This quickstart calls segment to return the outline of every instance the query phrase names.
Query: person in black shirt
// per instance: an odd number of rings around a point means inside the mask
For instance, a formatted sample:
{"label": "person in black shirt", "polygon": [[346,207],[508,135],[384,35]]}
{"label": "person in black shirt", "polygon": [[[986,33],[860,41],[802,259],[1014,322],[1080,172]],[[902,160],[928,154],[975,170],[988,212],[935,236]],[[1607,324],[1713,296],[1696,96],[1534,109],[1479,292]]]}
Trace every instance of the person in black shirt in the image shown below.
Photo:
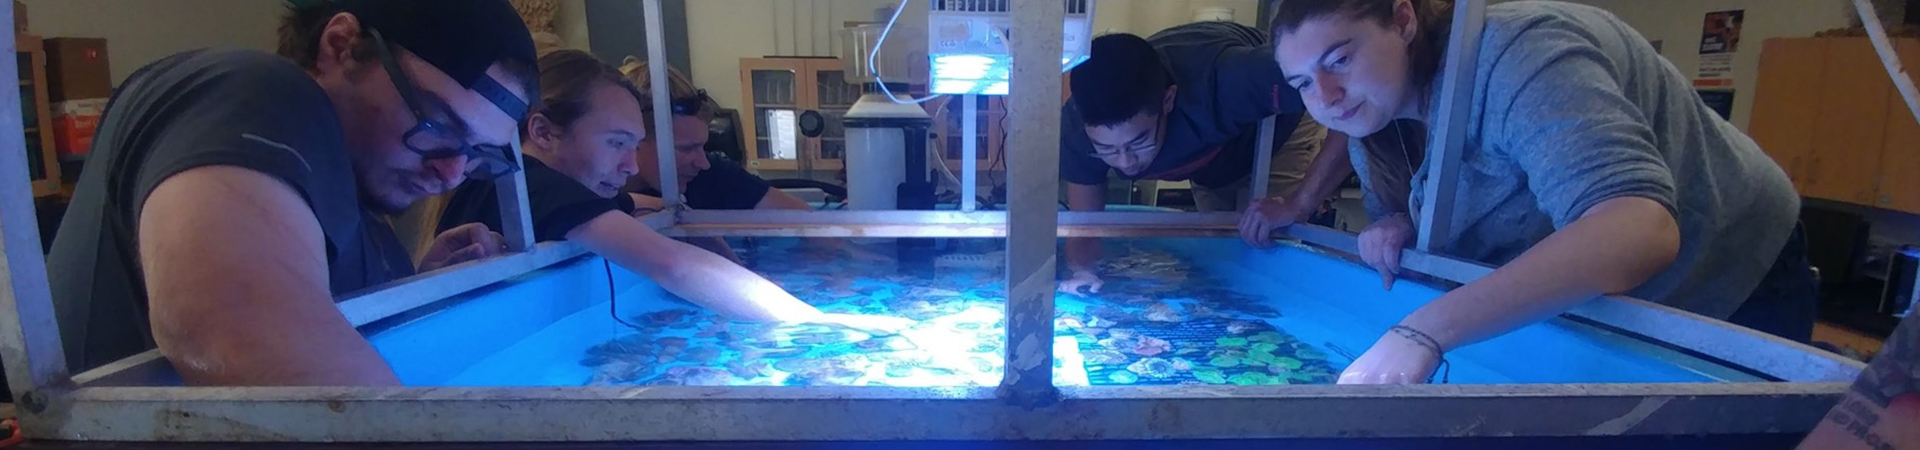
{"label": "person in black shirt", "polygon": [[[469,176],[496,176],[513,171],[513,125],[523,117],[534,87],[533,46],[523,23],[506,0],[303,1],[292,7],[281,28],[281,56],[246,50],[200,50],[174,55],[138,70],[113,94],[91,149],[91,158],[49,257],[50,280],[69,366],[75,373],[156,347],[191,385],[398,385],[394,372],[335,307],[338,296],[412,274],[416,267],[380,216],[451,188]],[[439,235],[419,268],[427,270],[501,252],[501,239],[483,227],[473,225]]]}
{"label": "person in black shirt", "polygon": [[[675,140],[672,149],[680,193],[686,208],[702,210],[738,210],[761,209],[813,210],[807,202],[778,189],[734,162],[712,157],[704,150],[709,138],[709,124],[713,118],[715,105],[702,89],[698,89],[687,77],[674,68],[667,67],[669,85],[665,92],[670,96]],[[656,211],[661,208],[658,154],[660,147],[652,132],[653,112],[649,110],[645,114],[650,136],[639,145],[640,172],[628,181],[629,191],[637,194],[636,199],[641,209]],[[620,69],[643,95],[652,95],[649,65],[630,58]],[[682,240],[722,255],[737,263],[741,262],[723,238],[686,238]],[[829,241],[809,239],[807,243],[817,246]],[[851,250],[841,245],[829,245],[840,250]]]}
{"label": "person in black shirt", "polygon": [[[616,264],[646,276],[670,292],[736,320],[831,324],[891,335],[910,324],[905,318],[825,313],[801,301],[768,280],[716,254],[663,236],[634,217],[636,194],[622,192],[623,185],[645,165],[637,160],[636,145],[648,136],[642,112],[645,99],[618,70],[579,50],[560,50],[539,58],[542,101],[522,130],[530,213],[537,238],[543,241],[566,240],[576,242]],[[475,222],[497,225],[499,218],[494,183],[475,180],[459,187],[440,221],[441,230]]]}
{"label": "person in black shirt", "polygon": [[[1067,206],[1074,211],[1103,211],[1109,173],[1116,171],[1126,179],[1190,181],[1196,205],[1200,211],[1244,211],[1248,240],[1263,239],[1269,230],[1310,215],[1351,168],[1345,163],[1347,137],[1327,130],[1308,118],[1298,92],[1285,83],[1265,33],[1233,22],[1213,21],[1174,26],[1144,39],[1124,32],[1097,37],[1090,43],[1090,59],[1070,72],[1070,99],[1061,111],[1061,179],[1067,183]],[[1070,277],[1058,286],[1064,293],[1097,292],[1102,284],[1094,269],[1100,253],[1097,238],[1068,238],[1065,254]],[[1249,199],[1261,120],[1278,115],[1269,187],[1271,199]],[[1291,201],[1287,194],[1321,193],[1322,197]],[[1304,180],[1316,180],[1316,186],[1297,186]],[[1333,180],[1332,186],[1320,186],[1322,179]]]}
{"label": "person in black shirt", "polygon": [[[709,123],[714,119],[714,107],[704,90],[699,89],[678,70],[668,67],[669,87],[667,93],[673,101],[674,151],[680,192],[688,208],[704,210],[734,210],[765,209],[812,210],[804,200],[772,187],[770,183],[731,161],[712,157],[704,150],[709,138]],[[639,163],[642,169],[628,184],[631,190],[651,199],[642,200],[657,210],[661,183],[658,170],[658,144],[651,136],[641,142]],[[647,64],[630,58],[620,69],[645,96],[653,92]],[[645,124],[651,128],[654,124],[650,113]]]}

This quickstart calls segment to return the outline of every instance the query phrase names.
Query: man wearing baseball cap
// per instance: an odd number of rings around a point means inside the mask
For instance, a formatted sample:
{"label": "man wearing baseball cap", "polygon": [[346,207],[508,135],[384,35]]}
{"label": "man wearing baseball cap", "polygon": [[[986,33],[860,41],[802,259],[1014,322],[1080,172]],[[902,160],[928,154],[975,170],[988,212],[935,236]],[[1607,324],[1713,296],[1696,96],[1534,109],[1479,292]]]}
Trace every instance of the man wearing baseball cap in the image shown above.
{"label": "man wearing baseball cap", "polygon": [[[333,305],[341,295],[413,274],[417,267],[380,215],[400,211],[424,197],[443,193],[469,178],[493,178],[518,170],[511,142],[537,91],[534,48],[529,33],[507,0],[308,0],[292,2],[280,29],[280,55],[248,50],[205,49],[172,56],[138,70],[114,93],[92,146],[89,164],[50,254],[49,271],[69,366],[75,373],[157,347],[190,385],[395,385],[396,374]],[[502,252],[501,238],[482,225],[442,232],[417,268],[425,271]]]}

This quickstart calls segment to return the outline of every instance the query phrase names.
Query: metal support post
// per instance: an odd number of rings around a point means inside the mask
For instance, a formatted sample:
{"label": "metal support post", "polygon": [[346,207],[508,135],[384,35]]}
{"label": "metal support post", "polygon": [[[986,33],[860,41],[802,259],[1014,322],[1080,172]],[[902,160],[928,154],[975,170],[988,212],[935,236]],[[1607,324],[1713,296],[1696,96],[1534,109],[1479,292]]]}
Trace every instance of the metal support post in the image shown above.
{"label": "metal support post", "polygon": [[660,0],[644,0],[644,24],[647,37],[647,58],[651,88],[651,108],[654,112],[654,129],[651,137],[656,144],[660,185],[658,189],[661,194],[664,210],[671,211],[678,209],[682,201],[682,194],[679,190],[675,155],[673,150],[675,141],[672,124],[674,119],[670,105],[671,93],[665,44],[663,18],[664,13]]}
{"label": "metal support post", "polygon": [[1051,381],[1056,253],[1059,146],[1059,124],[1060,74],[1065,7],[1063,0],[1015,0],[1011,1],[1013,62],[1009,106],[1011,128],[1005,157],[1009,159],[1007,267],[1007,337],[1005,371],[998,395],[1014,404],[1034,409],[1057,402],[1060,394]]}
{"label": "metal support post", "polygon": [[[31,435],[43,435],[48,424],[41,419],[50,406],[60,401],[70,383],[67,365],[52,301],[30,182],[26,165],[11,162],[26,161],[26,146],[19,88],[0,90],[0,131],[0,161],[10,161],[0,165],[0,359],[4,359],[7,379],[25,430]],[[18,60],[0,57],[0,79],[8,86],[16,86],[18,81]],[[18,45],[13,34],[0,35],[0,47],[12,50]],[[9,7],[0,7],[0,23],[10,23],[17,11]]]}
{"label": "metal support post", "polygon": [[[501,229],[496,231],[502,234],[509,249],[514,252],[524,252],[530,250],[535,242],[533,229],[531,224],[529,200],[524,170],[496,180],[496,192],[499,208]],[[525,167],[525,156],[523,152],[522,142],[516,132],[512,144],[514,151],[512,156],[521,167]]]}
{"label": "metal support post", "polygon": [[[1270,173],[1272,163],[1273,141],[1276,129],[1277,116],[1270,116],[1261,121],[1260,129],[1256,146],[1256,162],[1250,177],[1250,193],[1248,198],[1249,202],[1257,201],[1268,197]],[[1241,208],[1247,205],[1234,205]]]}
{"label": "metal support post", "polygon": [[1483,30],[1486,0],[1461,0],[1456,2],[1446,57],[1441,76],[1436,79],[1442,88],[1435,102],[1437,115],[1430,121],[1435,138],[1428,145],[1427,179],[1423,189],[1424,205],[1419,209],[1417,249],[1427,253],[1446,248],[1450,234],[1457,175],[1469,118],[1479,43]]}

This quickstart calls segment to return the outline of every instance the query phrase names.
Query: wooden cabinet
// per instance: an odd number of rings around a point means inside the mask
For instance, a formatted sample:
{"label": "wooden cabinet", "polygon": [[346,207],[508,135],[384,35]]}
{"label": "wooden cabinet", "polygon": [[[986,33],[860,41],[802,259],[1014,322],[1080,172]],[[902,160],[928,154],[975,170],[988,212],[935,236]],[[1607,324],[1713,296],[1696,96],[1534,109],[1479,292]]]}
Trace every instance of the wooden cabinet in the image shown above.
{"label": "wooden cabinet", "polygon": [[[846,82],[842,61],[836,58],[742,58],[739,64],[743,98],[744,131],[747,136],[746,162],[749,168],[765,171],[797,171],[802,178],[829,179],[828,175],[844,167],[845,135],[839,121],[860,96],[859,87]],[[809,138],[800,135],[798,117],[808,111],[817,111],[825,118],[826,128],[821,137]]]}
{"label": "wooden cabinet", "polygon": [[1819,104],[1817,90],[1809,88],[1820,84],[1825,61],[1806,61],[1807,55],[1822,55],[1823,39],[1769,39],[1764,42],[1760,64],[1760,74],[1756,81],[1756,92],[1748,134],[1785,170],[1798,190],[1805,191],[1805,169],[1813,141],[1813,126],[1818,116],[1814,105]]}
{"label": "wooden cabinet", "polygon": [[[1775,38],[1764,42],[1748,134],[1785,170],[1803,196],[1920,213],[1920,140],[1920,129],[1889,78],[1882,63],[1866,38]],[[1920,41],[1899,38],[1895,43],[1907,64],[1920,64]]]}
{"label": "wooden cabinet", "polygon": [[[1920,125],[1896,90],[1887,97],[1888,122],[1881,152],[1879,185],[1874,205],[1883,208],[1920,213]],[[1896,50],[1904,66],[1908,64],[1920,64],[1920,41],[1909,39],[1896,40]],[[1911,76],[1913,69],[1907,69]]]}
{"label": "wooden cabinet", "polygon": [[53,140],[51,115],[46,70],[46,56],[42,38],[30,35],[16,35],[16,52],[19,81],[21,111],[27,157],[26,163],[34,197],[63,195],[58,159]]}

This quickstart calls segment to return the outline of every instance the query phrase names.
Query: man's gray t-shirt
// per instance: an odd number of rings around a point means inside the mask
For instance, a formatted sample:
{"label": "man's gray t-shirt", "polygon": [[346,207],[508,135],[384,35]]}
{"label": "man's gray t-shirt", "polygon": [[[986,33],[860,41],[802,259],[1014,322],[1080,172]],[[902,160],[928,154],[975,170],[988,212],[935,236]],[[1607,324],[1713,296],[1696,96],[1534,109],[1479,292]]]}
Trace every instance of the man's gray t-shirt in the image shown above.
{"label": "man's gray t-shirt", "polygon": [[[1800,200],[1782,170],[1749,138],[1711,111],[1695,94],[1686,77],[1653,49],[1648,41],[1612,14],[1598,8],[1564,3],[1527,1],[1488,5],[1484,37],[1480,43],[1473,98],[1446,253],[1492,264],[1506,263],[1602,201],[1625,197],[1643,197],[1660,203],[1673,212],[1680,227],[1681,249],[1673,264],[1627,295],[1669,305],[1723,319],[1739,307],[1770,269],[1795,223]],[[1423,186],[1432,164],[1423,164],[1412,181]],[[1419,212],[1423,193],[1413,188],[1410,210]]]}
{"label": "man's gray t-shirt", "polygon": [[165,179],[192,168],[216,165],[241,167],[278,178],[304,198],[324,233],[332,294],[344,294],[411,274],[412,263],[391,228],[362,209],[340,124],[329,97],[297,64],[272,54],[250,50],[196,50],[172,56],[138,70],[115,91],[102,119],[72,203],[57,234],[48,263],[55,310],[70,368],[77,373],[154,347],[147,319],[147,297],[138,252],[138,218],[148,194]]}

